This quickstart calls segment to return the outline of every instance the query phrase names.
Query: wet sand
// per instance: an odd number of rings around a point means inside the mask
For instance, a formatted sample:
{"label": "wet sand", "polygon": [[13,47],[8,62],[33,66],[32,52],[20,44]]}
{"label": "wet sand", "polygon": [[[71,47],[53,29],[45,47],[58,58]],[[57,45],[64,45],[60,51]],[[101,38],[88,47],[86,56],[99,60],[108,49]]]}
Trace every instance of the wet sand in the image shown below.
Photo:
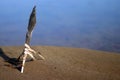
{"label": "wet sand", "polygon": [[1,46],[0,49],[0,80],[120,80],[120,54],[116,53],[112,53],[108,52],[98,51],[86,49],[76,48],[59,47],[47,46],[32,46],[32,48],[38,51],[40,51],[45,58],[45,60],[41,60],[26,62],[25,67],[24,73],[22,75],[19,70],[15,68],[13,68],[7,65],[13,65],[7,62],[6,61],[6,60],[16,58],[20,55],[24,47],[18,46],[5,46],[7,47]]}

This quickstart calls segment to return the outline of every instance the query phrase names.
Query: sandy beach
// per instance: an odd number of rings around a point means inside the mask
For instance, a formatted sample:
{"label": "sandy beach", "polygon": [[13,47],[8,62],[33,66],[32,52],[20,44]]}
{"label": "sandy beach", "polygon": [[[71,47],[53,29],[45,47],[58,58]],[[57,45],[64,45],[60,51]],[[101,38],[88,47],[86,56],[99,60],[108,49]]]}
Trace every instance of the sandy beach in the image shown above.
{"label": "sandy beach", "polygon": [[20,46],[9,46],[3,47],[5,46],[0,46],[0,80],[120,80],[120,54],[118,53],[114,53],[99,51],[86,49],[76,48],[59,47],[47,46],[32,46],[32,48],[38,51],[40,51],[45,58],[45,60],[41,60],[26,62],[25,67],[24,73],[22,75],[18,69],[10,67],[9,65],[13,65],[6,61],[6,60],[17,58],[21,53],[24,47]]}

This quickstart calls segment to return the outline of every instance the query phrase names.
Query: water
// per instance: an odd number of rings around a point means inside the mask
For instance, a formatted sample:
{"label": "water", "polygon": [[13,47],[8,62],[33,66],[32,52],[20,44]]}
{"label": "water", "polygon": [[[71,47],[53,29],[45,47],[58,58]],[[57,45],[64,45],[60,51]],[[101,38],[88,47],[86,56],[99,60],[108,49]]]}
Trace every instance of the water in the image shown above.
{"label": "water", "polygon": [[18,0],[20,1],[12,0],[13,1],[7,0],[1,0],[0,3],[0,45],[2,46],[17,45],[22,45],[24,44],[25,36],[27,29],[27,27],[29,16],[34,5],[38,6],[37,7],[37,23],[35,28],[33,34],[31,42],[32,45],[41,45],[62,46],[73,47],[86,48],[100,50],[116,52],[120,52],[120,24],[120,9],[119,11],[120,5],[119,6],[120,0]]}

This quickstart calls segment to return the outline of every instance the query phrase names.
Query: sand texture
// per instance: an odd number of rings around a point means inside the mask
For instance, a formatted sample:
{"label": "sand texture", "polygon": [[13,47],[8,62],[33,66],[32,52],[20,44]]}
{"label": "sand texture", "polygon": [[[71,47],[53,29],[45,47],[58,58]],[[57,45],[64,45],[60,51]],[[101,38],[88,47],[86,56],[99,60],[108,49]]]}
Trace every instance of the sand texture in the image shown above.
{"label": "sand texture", "polygon": [[21,53],[24,47],[16,46],[7,46],[5,47],[1,46],[0,49],[0,80],[120,80],[120,54],[116,53],[112,53],[108,52],[98,51],[86,49],[76,48],[57,47],[47,46],[32,46],[32,48],[38,51],[40,51],[45,58],[45,60],[41,60],[26,62],[25,67],[24,73],[22,75],[19,70],[10,66],[11,65],[12,65],[11,63],[7,62],[7,60],[17,58]]}

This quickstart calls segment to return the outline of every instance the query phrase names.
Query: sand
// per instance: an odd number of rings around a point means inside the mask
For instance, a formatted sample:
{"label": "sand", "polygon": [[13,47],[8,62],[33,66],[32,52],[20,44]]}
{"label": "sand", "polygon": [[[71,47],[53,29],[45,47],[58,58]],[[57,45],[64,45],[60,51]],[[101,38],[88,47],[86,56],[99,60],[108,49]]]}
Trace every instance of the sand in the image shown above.
{"label": "sand", "polygon": [[8,59],[11,59],[16,58],[20,55],[23,49],[23,47],[17,46],[7,46],[5,47],[1,46],[0,49],[0,80],[120,80],[120,54],[116,53],[112,53],[108,52],[98,51],[86,49],[76,48],[57,47],[47,46],[32,46],[32,48],[38,51],[40,51],[45,58],[45,60],[41,60],[26,62],[25,67],[24,73],[22,75],[19,70],[7,65],[13,65],[5,61]]}

